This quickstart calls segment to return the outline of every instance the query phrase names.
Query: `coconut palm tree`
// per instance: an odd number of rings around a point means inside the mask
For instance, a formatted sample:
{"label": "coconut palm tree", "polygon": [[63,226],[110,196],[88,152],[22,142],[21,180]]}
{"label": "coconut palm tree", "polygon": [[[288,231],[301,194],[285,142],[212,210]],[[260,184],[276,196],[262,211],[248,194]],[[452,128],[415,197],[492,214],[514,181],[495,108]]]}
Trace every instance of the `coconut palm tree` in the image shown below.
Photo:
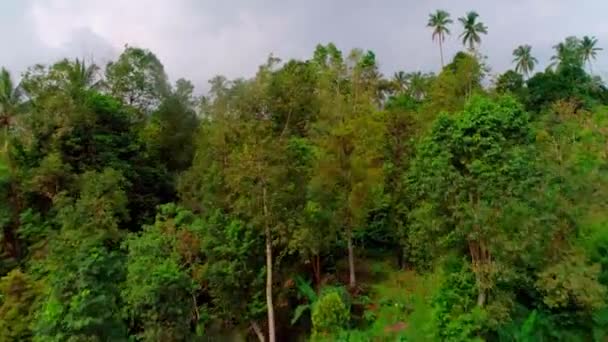
{"label": "coconut palm tree", "polygon": [[480,44],[481,40],[480,34],[487,34],[487,28],[482,22],[478,22],[477,20],[479,16],[477,12],[473,11],[469,11],[464,18],[463,16],[457,19],[462,23],[463,27],[463,31],[459,37],[462,38],[462,42],[465,47],[468,43],[468,47],[471,51],[475,50],[476,45]]}
{"label": "coconut palm tree", "polygon": [[403,71],[398,71],[400,72],[395,72],[393,76],[392,82],[395,88],[398,93],[402,93],[406,91],[408,87],[408,75]]}
{"label": "coconut palm tree", "polygon": [[515,70],[517,72],[519,72],[525,76],[528,77],[533,70],[535,66],[538,61],[536,58],[531,55],[531,45],[519,45],[513,52],[514,57],[513,62],[516,63]]}
{"label": "coconut palm tree", "polygon": [[21,101],[21,92],[19,87],[15,86],[10,74],[8,70],[3,67],[0,71],[0,128],[2,128],[4,132],[4,151],[6,151],[8,142],[8,133],[13,123]]}
{"label": "coconut palm tree", "polygon": [[554,67],[556,68],[567,65],[576,66],[582,67],[584,62],[583,55],[582,43],[580,39],[576,37],[570,36],[563,41],[553,46],[554,50],[557,51],[555,55],[551,57],[551,62],[550,67]]}
{"label": "coconut palm tree", "polygon": [[72,61],[65,59],[55,65],[54,68],[64,74],[67,89],[73,96],[77,95],[80,91],[100,87],[102,83],[99,73],[99,67],[92,63],[87,65],[87,64],[84,60],[76,59]]}
{"label": "coconut palm tree", "polygon": [[432,39],[433,41],[437,40],[439,45],[441,59],[441,63],[442,69],[444,66],[443,48],[442,46],[445,39],[445,36],[451,34],[448,25],[454,22],[450,18],[450,14],[443,10],[438,10],[434,13],[430,13],[428,22],[427,27],[433,28]]}
{"label": "coconut palm tree", "polygon": [[429,86],[430,82],[430,75],[424,74],[419,71],[415,71],[417,72],[412,72],[407,74],[407,78],[408,90],[411,97],[419,101],[423,100],[425,96]]}
{"label": "coconut palm tree", "polygon": [[590,73],[592,73],[592,65],[591,61],[595,59],[598,51],[602,51],[602,48],[596,47],[598,40],[594,37],[584,36],[580,43],[581,52],[583,60],[588,63]]}

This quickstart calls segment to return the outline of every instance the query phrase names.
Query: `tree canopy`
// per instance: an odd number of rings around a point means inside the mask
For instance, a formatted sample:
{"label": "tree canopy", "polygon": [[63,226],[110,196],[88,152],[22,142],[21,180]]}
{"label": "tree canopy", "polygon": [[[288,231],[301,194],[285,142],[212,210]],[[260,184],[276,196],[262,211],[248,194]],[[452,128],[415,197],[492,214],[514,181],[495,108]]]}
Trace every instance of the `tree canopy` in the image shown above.
{"label": "tree canopy", "polygon": [[[514,49],[514,69],[495,75],[478,47],[487,29],[473,10],[459,19],[464,31],[459,37],[467,49],[449,55],[449,63],[443,66],[443,42],[449,38],[451,21],[448,11],[436,10],[426,23],[440,47],[442,68],[436,73],[400,70],[385,76],[374,50],[341,51],[334,43],[318,44],[307,58],[282,60],[271,54],[252,76],[232,79],[219,75],[209,81],[208,92],[200,93],[188,79],[170,80],[160,59],[148,49],[128,45],[116,59],[103,66],[81,59],[61,59],[49,65],[34,65],[19,76],[0,68],[0,294],[0,341],[384,341],[604,341],[608,336],[608,90],[602,78],[591,74],[591,62],[603,55],[595,37],[569,37],[555,45],[555,56],[549,61],[537,61],[529,44]],[[532,74],[539,64],[552,62],[551,68]]]}

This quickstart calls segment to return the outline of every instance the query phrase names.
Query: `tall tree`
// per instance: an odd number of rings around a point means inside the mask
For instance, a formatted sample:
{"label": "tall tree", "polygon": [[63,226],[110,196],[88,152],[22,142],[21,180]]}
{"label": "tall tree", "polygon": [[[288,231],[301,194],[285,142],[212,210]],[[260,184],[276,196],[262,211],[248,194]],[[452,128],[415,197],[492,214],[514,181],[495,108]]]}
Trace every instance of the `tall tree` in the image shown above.
{"label": "tall tree", "polygon": [[134,47],[127,46],[117,61],[108,63],[106,70],[106,78],[111,94],[122,99],[126,103],[139,109],[146,113],[156,108],[160,103],[163,97],[169,93],[170,88],[164,68],[162,64],[155,54],[147,50]]}
{"label": "tall tree", "polygon": [[487,27],[483,23],[478,21],[479,14],[474,11],[470,11],[463,17],[457,18],[463,26],[463,31],[460,36],[462,38],[462,42],[465,47],[468,43],[468,47],[471,51],[475,50],[476,46],[480,44],[481,40],[480,34],[487,34]]}
{"label": "tall tree", "polygon": [[[287,225],[287,220],[283,220],[282,213],[285,209],[284,193],[289,191],[285,174],[290,169],[285,160],[286,138],[291,131],[289,127],[293,124],[294,128],[301,120],[295,110],[289,115],[278,117],[272,112],[273,108],[289,109],[292,105],[281,101],[274,102],[268,95],[280,90],[272,86],[273,76],[282,77],[274,68],[277,61],[274,57],[262,66],[254,79],[234,82],[230,88],[225,87],[225,81],[220,78],[216,79],[210,118],[208,136],[205,123],[202,142],[196,153],[205,157],[197,167],[203,174],[213,172],[211,180],[215,183],[205,196],[215,197],[208,205],[217,208],[221,208],[243,221],[247,230],[253,235],[260,237],[263,241],[265,261],[258,266],[266,272],[265,291],[269,341],[276,341],[277,337],[276,329],[273,286],[276,281],[275,267],[280,251],[279,237]],[[254,319],[260,319],[252,316],[252,326],[258,326]],[[189,174],[188,178],[196,178],[195,174]],[[281,121],[281,127],[274,126]],[[198,157],[194,163],[199,163]]]}
{"label": "tall tree", "polygon": [[428,100],[425,104],[425,113],[429,116],[424,119],[426,126],[432,123],[439,113],[443,111],[454,112],[462,109],[466,101],[474,93],[482,90],[481,82],[485,74],[482,66],[478,59],[475,55],[463,52],[459,52],[454,57],[452,63],[448,64],[432,83],[428,93]]}
{"label": "tall tree", "polygon": [[592,60],[596,60],[595,59],[597,55],[597,52],[602,50],[602,48],[597,47],[598,40],[594,37],[584,36],[581,41],[581,51],[584,61],[588,63],[590,72],[592,73]]}
{"label": "tall tree", "polygon": [[105,169],[101,172],[87,172],[81,175],[78,199],[63,196],[57,201],[58,213],[56,219],[60,229],[49,244],[49,253],[43,264],[47,277],[48,289],[43,298],[42,309],[35,325],[36,341],[63,340],[68,337],[77,340],[95,339],[100,340],[126,341],[126,325],[120,315],[121,301],[119,293],[119,285],[124,279],[124,270],[121,255],[110,247],[117,243],[122,236],[118,226],[128,215],[126,206],[128,201],[124,188],[126,180],[120,173],[111,169]]}
{"label": "tall tree", "polygon": [[[509,97],[502,97],[495,101],[480,97],[473,97],[460,116],[452,117],[443,115],[438,118],[430,135],[420,144],[410,171],[408,183],[415,205],[410,214],[412,232],[410,236],[412,246],[417,246],[415,255],[423,258],[432,257],[439,252],[436,248],[456,248],[461,251],[468,251],[477,285],[477,305],[482,306],[486,303],[487,295],[494,286],[500,252],[518,237],[529,238],[523,230],[532,228],[525,225],[519,227],[522,231],[506,230],[499,225],[505,207],[513,200],[519,205],[519,201],[529,196],[536,176],[533,151],[529,147],[532,135],[527,115],[516,101]],[[458,245],[453,244],[459,239]]]}
{"label": "tall tree", "polygon": [[437,40],[440,48],[441,64],[442,68],[444,67],[443,44],[446,35],[450,35],[450,31],[448,27],[449,24],[453,23],[448,12],[443,10],[436,10],[436,12],[429,14],[429,19],[426,27],[431,27],[433,30],[432,37],[433,41]]}
{"label": "tall tree", "polygon": [[169,171],[174,172],[179,172],[185,170],[191,165],[194,152],[193,137],[198,126],[198,122],[194,108],[195,106],[195,99],[192,93],[194,88],[190,81],[180,79],[176,82],[175,90],[165,97],[156,111],[152,113],[151,118],[148,122],[144,131],[147,139],[146,140],[151,151],[156,151],[160,159],[166,166]]}
{"label": "tall tree", "polygon": [[319,154],[311,186],[318,188],[330,189],[330,198],[324,205],[333,208],[333,223],[340,227],[347,245],[349,266],[349,286],[356,286],[356,272],[354,252],[353,231],[361,226],[369,210],[369,204],[373,198],[374,192],[382,183],[381,167],[378,163],[381,159],[381,146],[383,128],[374,114],[373,89],[365,79],[365,69],[369,67],[360,54],[352,53],[348,63],[340,62],[338,57],[330,68],[323,68],[319,86],[320,108],[319,121],[315,127],[313,139],[319,148]]}
{"label": "tall tree", "polygon": [[514,59],[513,62],[516,63],[515,71],[521,73],[525,76],[528,77],[533,70],[535,65],[539,61],[531,55],[531,45],[519,45],[513,52]]}

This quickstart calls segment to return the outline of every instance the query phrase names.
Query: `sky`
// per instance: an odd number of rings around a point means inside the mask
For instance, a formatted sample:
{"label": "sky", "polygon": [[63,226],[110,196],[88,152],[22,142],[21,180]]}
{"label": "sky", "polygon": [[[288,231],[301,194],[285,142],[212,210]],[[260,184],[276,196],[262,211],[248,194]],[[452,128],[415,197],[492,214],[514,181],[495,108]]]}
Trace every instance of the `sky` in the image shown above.
{"label": "sky", "polygon": [[429,13],[441,8],[451,13],[454,23],[445,46],[446,61],[463,46],[458,38],[462,30],[456,18],[471,10],[477,11],[488,28],[488,35],[482,37],[481,52],[486,56],[494,74],[512,67],[512,50],[520,44],[530,44],[541,68],[547,65],[554,45],[569,35],[598,37],[600,47],[605,47],[594,64],[594,71],[608,80],[608,21],[604,19],[608,11],[608,0],[301,0],[297,1],[287,0],[0,0],[0,66],[5,66],[17,76],[35,63],[49,64],[63,57],[88,59],[102,65],[117,57],[126,44],[149,49],[162,61],[171,80],[183,77],[191,80],[201,93],[208,89],[208,80],[219,74],[232,78],[253,76],[259,65],[265,62],[270,53],[284,60],[309,58],[318,43],[334,42],[344,52],[356,47],[374,51],[384,74],[389,75],[398,70],[413,71],[438,71],[440,60],[438,46],[431,39],[431,29],[426,27]]}

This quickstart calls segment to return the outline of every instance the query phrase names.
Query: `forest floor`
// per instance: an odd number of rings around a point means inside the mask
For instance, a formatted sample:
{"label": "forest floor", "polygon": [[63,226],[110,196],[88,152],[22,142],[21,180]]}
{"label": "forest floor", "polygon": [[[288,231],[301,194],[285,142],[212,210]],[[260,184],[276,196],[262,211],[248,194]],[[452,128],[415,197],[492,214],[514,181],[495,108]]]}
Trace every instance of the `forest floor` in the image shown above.
{"label": "forest floor", "polygon": [[424,328],[431,318],[430,298],[434,292],[438,275],[421,276],[412,270],[398,268],[394,257],[380,257],[377,256],[358,260],[360,268],[358,273],[360,286],[360,293],[353,298],[353,321],[357,323],[349,335],[349,341],[398,341],[402,340],[413,341],[422,341],[427,340],[427,333]]}

